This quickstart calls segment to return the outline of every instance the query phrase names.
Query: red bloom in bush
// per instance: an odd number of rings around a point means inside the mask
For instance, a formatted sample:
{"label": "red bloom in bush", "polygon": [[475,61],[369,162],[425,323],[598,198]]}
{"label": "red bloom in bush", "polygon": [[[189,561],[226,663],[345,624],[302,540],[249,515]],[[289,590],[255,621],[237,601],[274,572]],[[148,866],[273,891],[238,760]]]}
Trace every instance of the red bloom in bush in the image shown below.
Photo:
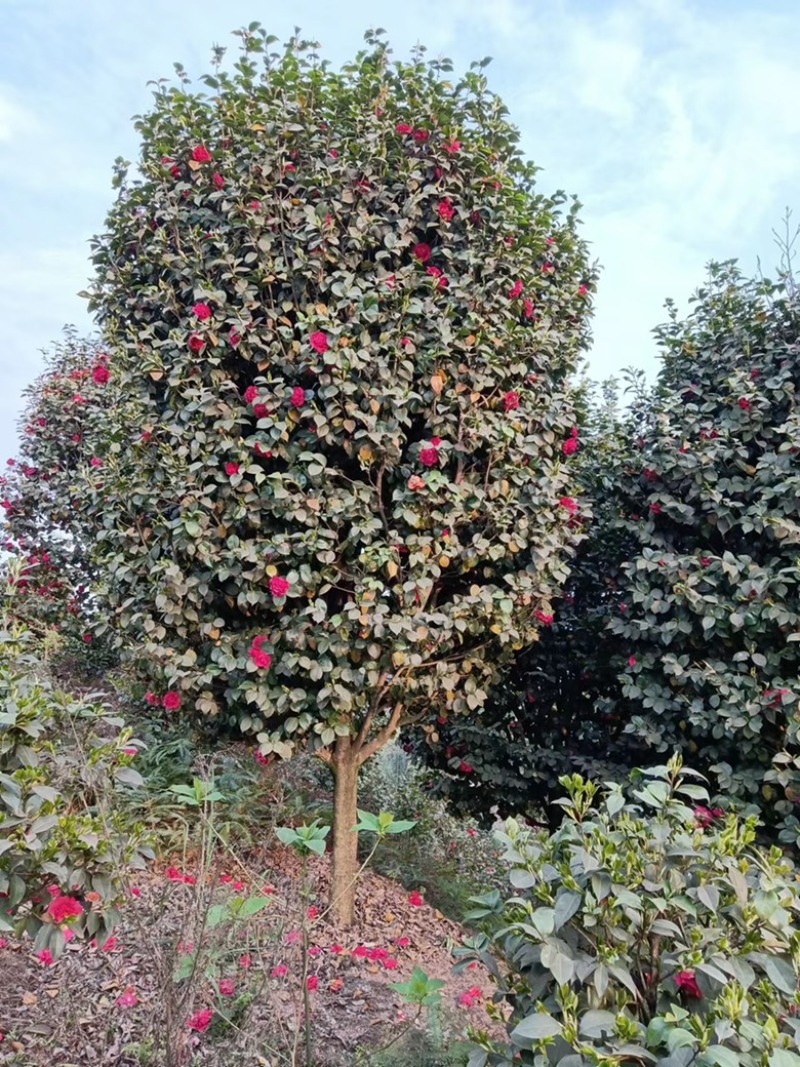
{"label": "red bloom in bush", "polygon": [[744,411],[750,410],[751,405],[749,400],[744,397],[740,397],[737,402],[740,409]]}
{"label": "red bloom in bush", "polygon": [[192,159],[197,162],[207,162],[211,160],[211,155],[203,145],[198,145],[193,148],[191,155]]}
{"label": "red bloom in bush", "polygon": [[[368,951],[366,947],[362,945],[359,945],[354,948],[351,953],[352,956],[358,958],[366,958],[368,954]],[[420,903],[422,902],[420,897]],[[410,902],[415,903],[409,900]]]}
{"label": "red bloom in bush", "polygon": [[209,319],[212,313],[210,306],[203,302],[199,302],[192,306],[191,310],[196,317],[202,321]]}
{"label": "red bloom in bush", "polygon": [[181,697],[178,691],[171,690],[166,692],[162,700],[162,706],[167,710],[173,711],[179,709],[181,705]]}
{"label": "red bloom in bush", "polygon": [[305,391],[302,387],[298,386],[292,389],[290,400],[291,407],[302,408],[305,403]]}
{"label": "red bloom in bush", "polygon": [[451,221],[455,213],[450,198],[444,198],[437,206],[437,212],[443,221]]}
{"label": "red bloom in bush", "polygon": [[59,924],[70,918],[80,916],[83,912],[83,907],[79,901],[73,897],[59,895],[52,900],[47,910],[49,915],[52,917],[55,923]]}
{"label": "red bloom in bush", "polygon": [[571,514],[576,514],[578,507],[578,503],[574,498],[568,497],[561,497],[559,500],[559,505],[567,510]]}
{"label": "red bloom in bush", "polygon": [[543,625],[551,625],[554,620],[553,614],[545,612],[539,609],[534,611],[534,617]]}
{"label": "red bloom in bush", "polygon": [[472,765],[465,761],[461,761],[457,769],[462,773],[469,774],[473,773],[474,769]]}
{"label": "red bloom in bush", "polygon": [[429,134],[427,130],[421,129],[416,129],[413,133],[414,140],[420,143],[423,143],[428,140]]}
{"label": "red bloom in bush", "polygon": [[239,957],[239,966],[246,970],[250,968],[252,964],[252,959],[249,954],[245,953]]}
{"label": "red bloom in bush", "polygon": [[108,382],[110,375],[107,367],[101,364],[96,364],[92,370],[92,379],[98,384],[105,384]]}
{"label": "red bloom in bush", "polygon": [[520,400],[518,392],[510,391],[504,395],[503,400],[504,407],[507,412],[509,411],[518,409]]}
{"label": "red bloom in bush", "polygon": [[224,466],[225,471],[227,475],[233,477],[239,473],[239,464],[235,462],[226,462]]}
{"label": "red bloom in bush", "polygon": [[188,346],[191,351],[197,353],[201,352],[205,346],[205,340],[200,336],[196,334],[191,334],[188,340]]}
{"label": "red bloom in bush", "polygon": [[277,575],[270,578],[269,587],[271,595],[276,598],[280,598],[285,597],[288,591],[290,583],[283,577]]}
{"label": "red bloom in bush", "polygon": [[407,487],[412,491],[418,491],[424,489],[426,484],[423,478],[418,475],[412,475],[407,482]]}
{"label": "red bloom in bush", "polygon": [[629,667],[634,667],[637,663],[636,657],[632,655],[629,657],[627,662]]}
{"label": "red bloom in bush", "polygon": [[574,454],[577,450],[578,445],[577,438],[571,437],[563,442],[561,452],[566,456]]}
{"label": "red bloom in bush", "polygon": [[51,952],[46,949],[37,953],[36,957],[39,961],[41,963],[46,966],[52,965],[53,959]]}
{"label": "red bloom in bush", "polygon": [[230,978],[221,979],[218,984],[218,991],[221,996],[230,996],[234,995],[235,989],[235,985],[234,980]]}
{"label": "red bloom in bush", "polygon": [[451,155],[455,154],[459,151],[461,147],[460,142],[456,140],[453,140],[449,142],[443,143],[442,147],[444,151]]}
{"label": "red bloom in bush", "polygon": [[583,296],[587,295],[587,287],[585,284],[581,284],[577,289],[578,295]]}
{"label": "red bloom in bush", "polygon": [[407,898],[408,902],[411,906],[418,907],[423,906],[424,900],[420,893],[416,891],[412,891]]}
{"label": "red bloom in bush", "polygon": [[329,350],[329,344],[327,336],[324,332],[316,331],[309,336],[309,344],[318,354],[323,354]]}
{"label": "red bloom in bush", "polygon": [[224,185],[224,180],[222,176],[219,172],[214,172],[212,176],[212,182],[217,189],[221,189]]}
{"label": "red bloom in bush", "polygon": [[229,342],[233,347],[237,346],[241,339],[241,337],[235,329],[236,328],[231,328],[229,335]]}
{"label": "red bloom in bush", "polygon": [[413,128],[409,125],[405,123],[399,123],[395,125],[396,132],[406,135],[412,134]]}
{"label": "red bloom in bush", "polygon": [[103,466],[103,461],[98,457],[92,457],[90,460],[90,466],[94,468],[98,468]]}
{"label": "red bloom in bush", "polygon": [[270,669],[272,658],[270,654],[262,650],[261,645],[267,640],[267,636],[258,636],[253,639],[248,653],[249,657],[259,669]]}
{"label": "red bloom in bush", "polygon": [[649,505],[649,511],[654,515],[660,514],[662,509],[660,503],[656,502]]}
{"label": "red bloom in bush", "polygon": [[699,828],[704,829],[711,825],[715,819],[722,817],[724,813],[722,809],[718,807],[710,809],[702,805],[698,805],[692,810],[696,821],[695,825]]}
{"label": "red bloom in bush", "polygon": [[269,414],[269,410],[265,404],[261,403],[253,404],[253,413],[256,418],[259,419],[267,417]]}
{"label": "red bloom in bush", "polygon": [[676,985],[681,992],[692,998],[701,999],[703,995],[697,984],[694,972],[689,970],[678,972],[673,979]]}
{"label": "red bloom in bush", "polygon": [[424,467],[433,467],[438,463],[439,457],[438,450],[432,446],[427,446],[419,450],[419,455],[420,461]]}
{"label": "red bloom in bush", "polygon": [[196,1013],[189,1018],[187,1025],[190,1030],[202,1033],[206,1031],[210,1024],[213,1016],[213,1011],[209,1009],[205,1009]]}
{"label": "red bloom in bush", "polygon": [[248,386],[243,395],[244,400],[247,404],[251,404],[257,398],[258,394],[259,396],[257,387],[253,385]]}
{"label": "red bloom in bush", "polygon": [[429,245],[423,242],[419,242],[412,247],[412,256],[421,263],[427,262],[430,258],[432,253]]}
{"label": "red bloom in bush", "polygon": [[148,690],[144,695],[144,699],[147,704],[151,706],[157,706],[159,702],[158,698],[153,692]]}
{"label": "red bloom in bush", "polygon": [[523,284],[521,280],[517,279],[512,287],[507,294],[509,299],[514,299],[518,297],[522,294],[523,288]]}

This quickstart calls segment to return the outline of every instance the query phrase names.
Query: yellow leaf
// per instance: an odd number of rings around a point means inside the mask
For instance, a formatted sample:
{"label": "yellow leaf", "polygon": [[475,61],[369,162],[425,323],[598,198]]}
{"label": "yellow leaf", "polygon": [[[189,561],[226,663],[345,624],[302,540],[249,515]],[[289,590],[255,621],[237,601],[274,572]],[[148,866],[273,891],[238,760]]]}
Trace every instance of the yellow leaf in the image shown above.
{"label": "yellow leaf", "polygon": [[192,171],[196,171],[200,169],[201,165],[199,162],[191,158],[188,162],[189,167]]}
{"label": "yellow leaf", "polygon": [[449,567],[450,563],[449,557],[445,555],[441,555],[438,560],[439,567],[445,568]]}
{"label": "yellow leaf", "polygon": [[476,392],[472,392],[470,396],[471,403],[477,403],[481,398],[481,394]]}
{"label": "yellow leaf", "polygon": [[271,577],[277,575],[278,571],[275,565],[270,564],[266,567],[265,572],[267,576]]}
{"label": "yellow leaf", "polygon": [[392,654],[392,661],[394,666],[397,667],[401,666],[405,661],[405,653],[401,651],[397,651]]}
{"label": "yellow leaf", "polygon": [[441,394],[444,384],[444,379],[437,373],[431,377],[430,382],[432,390],[437,397]]}
{"label": "yellow leaf", "polygon": [[491,632],[498,635],[502,632],[502,627],[498,624],[493,624],[490,628]]}
{"label": "yellow leaf", "polygon": [[319,302],[315,307],[316,313],[321,316],[325,316],[327,313],[327,306]]}
{"label": "yellow leaf", "polygon": [[371,447],[363,445],[359,448],[358,457],[362,463],[370,463],[374,457],[374,453]]}
{"label": "yellow leaf", "polygon": [[398,567],[396,563],[390,560],[386,565],[387,574],[389,578],[393,578],[397,575],[398,571]]}
{"label": "yellow leaf", "polygon": [[370,401],[370,409],[373,414],[379,414],[381,406],[379,402],[374,399]]}
{"label": "yellow leaf", "polygon": [[469,335],[464,342],[466,346],[471,346],[475,344],[476,339],[475,335]]}
{"label": "yellow leaf", "polygon": [[250,125],[250,129],[257,132],[261,132],[265,130],[265,126],[259,123],[255,123]]}

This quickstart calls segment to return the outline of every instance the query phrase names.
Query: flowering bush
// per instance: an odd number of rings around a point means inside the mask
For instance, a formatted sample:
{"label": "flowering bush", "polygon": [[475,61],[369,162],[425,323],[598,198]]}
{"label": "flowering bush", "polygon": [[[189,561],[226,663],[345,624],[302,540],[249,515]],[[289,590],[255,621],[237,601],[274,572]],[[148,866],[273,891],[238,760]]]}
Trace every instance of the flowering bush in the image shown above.
{"label": "flowering bush", "polygon": [[450,81],[448,62],[393,64],[378,34],[342,73],[321,64],[311,44],[294,39],[278,54],[260,29],[242,33],[243,55],[234,70],[205,77],[214,95],[163,86],[150,113],[138,120],[143,155],[135,179],[120,165],[120,195],[93,250],[97,274],[90,298],[110,347],[110,420],[81,504],[97,529],[93,558],[105,577],[109,618],[160,698],[255,736],[264,755],[310,746],[332,765],[336,780],[333,895],[344,921],[350,916],[357,770],[406,721],[479,712],[497,667],[532,638],[548,616],[576,533],[559,501],[568,487],[567,460],[577,447],[567,379],[583,346],[593,273],[576,229],[576,208],[534,190],[535,168],[519,155],[518,136],[479,69]]}
{"label": "flowering bush", "polygon": [[[503,904],[497,893],[478,899],[472,918],[492,919],[492,937],[483,935],[462,951],[463,963],[478,955],[495,974],[499,999],[511,1006],[508,1046],[499,1047],[479,1033],[471,1067],[508,1064],[657,1063],[674,1065],[797,1067],[800,1032],[800,904],[796,873],[775,847],[768,854],[754,847],[754,817],[742,821],[733,815],[706,818],[707,792],[675,757],[667,765],[639,773],[630,787],[608,786],[603,791],[580,776],[565,777],[564,822],[553,835],[533,834],[510,819],[502,836],[515,895]],[[500,968],[489,949],[493,945],[501,950],[507,967]]]}
{"label": "flowering bush", "polygon": [[52,962],[75,933],[103,939],[117,920],[118,878],[129,867],[142,867],[151,853],[142,840],[140,828],[109,803],[115,789],[138,784],[140,779],[133,766],[137,745],[128,728],[103,708],[53,690],[43,676],[32,634],[5,620],[0,627],[0,893],[0,928],[30,935],[43,961]]}

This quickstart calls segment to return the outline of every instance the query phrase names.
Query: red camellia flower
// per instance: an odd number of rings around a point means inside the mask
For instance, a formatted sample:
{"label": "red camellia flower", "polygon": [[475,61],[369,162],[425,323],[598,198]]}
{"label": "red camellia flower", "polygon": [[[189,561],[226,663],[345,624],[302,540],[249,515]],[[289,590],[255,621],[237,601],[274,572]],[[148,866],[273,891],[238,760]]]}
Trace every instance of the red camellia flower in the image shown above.
{"label": "red camellia flower", "polygon": [[636,665],[637,661],[635,657],[636,656],[631,655],[628,659],[628,666],[632,668]]}
{"label": "red camellia flower", "polygon": [[229,342],[233,347],[237,346],[241,339],[241,337],[235,329],[236,328],[231,328],[229,335]]}
{"label": "red camellia flower", "polygon": [[750,410],[750,401],[744,397],[740,397],[737,402],[740,409],[744,411]]}
{"label": "red camellia flower", "polygon": [[167,710],[173,711],[179,709],[181,705],[181,697],[178,691],[171,690],[166,692],[162,699],[162,706]]}
{"label": "red camellia flower", "polygon": [[703,805],[699,805],[692,809],[695,818],[697,827],[703,829],[708,827],[717,819],[722,817],[724,813],[722,809],[718,807],[711,809]]}
{"label": "red camellia flower", "polygon": [[473,773],[474,768],[469,763],[465,761],[461,761],[457,769],[462,773],[469,774]]}
{"label": "red camellia flower", "polygon": [[110,375],[107,367],[101,364],[96,364],[92,370],[92,379],[98,384],[105,384],[108,382]]}
{"label": "red camellia flower", "polygon": [[420,893],[416,891],[412,891],[407,898],[408,902],[411,906],[418,907],[423,906],[424,900]]}
{"label": "red camellia flower", "polygon": [[201,352],[205,346],[205,340],[200,336],[196,334],[191,334],[188,340],[188,346],[191,351],[197,353]]}
{"label": "red camellia flower", "polygon": [[259,419],[267,417],[269,414],[269,410],[265,404],[261,403],[253,404],[253,413],[256,418]]}
{"label": "red camellia flower", "polygon": [[418,491],[424,489],[426,484],[423,478],[417,475],[413,475],[408,479],[407,486],[411,491]]}
{"label": "red camellia flower", "polygon": [[445,198],[439,202],[436,209],[442,221],[450,221],[453,217],[455,213],[451,202],[449,198]]}
{"label": "red camellia flower", "polygon": [[284,964],[279,964],[272,968],[271,973],[271,977],[276,978],[281,978],[286,976],[288,972],[288,967]]}
{"label": "red camellia flower", "polygon": [[271,595],[276,598],[280,598],[285,597],[288,591],[290,583],[283,577],[277,575],[270,578],[269,587]]}
{"label": "red camellia flower", "polygon": [[243,395],[243,397],[246,403],[250,404],[257,398],[258,394],[258,389],[253,385],[248,386]]}
{"label": "red camellia flower", "polygon": [[504,395],[503,400],[504,407],[507,412],[509,411],[518,409],[520,400],[518,392],[510,391]]}
{"label": "red camellia flower", "polygon": [[553,614],[545,612],[539,609],[534,611],[534,617],[543,625],[551,625],[554,620]]}
{"label": "red camellia flower", "polygon": [[271,666],[272,658],[270,654],[262,650],[261,645],[268,639],[264,635],[253,638],[252,642],[248,653],[249,657],[259,669],[267,669]]}
{"label": "red camellia flower", "polygon": [[413,133],[414,140],[420,143],[423,143],[428,140],[429,134],[427,130],[421,129],[416,129]]}
{"label": "red camellia flower", "polygon": [[194,1014],[187,1020],[187,1025],[190,1030],[201,1033],[205,1032],[210,1024],[214,1012],[210,1009],[205,1009]]}
{"label": "red camellia flower", "polygon": [[191,310],[196,317],[202,321],[204,321],[210,318],[212,313],[210,306],[203,302],[199,302],[192,306]]}
{"label": "red camellia flower", "polygon": [[413,128],[409,125],[405,123],[399,123],[395,125],[396,132],[406,135],[412,134]]}
{"label": "red camellia flower", "polygon": [[212,182],[217,189],[221,189],[224,185],[224,180],[222,176],[219,172],[214,172],[212,176]]}
{"label": "red camellia flower", "polygon": [[298,386],[292,389],[290,400],[291,407],[302,408],[305,403],[305,391],[302,387]]}
{"label": "red camellia flower", "polygon": [[94,468],[98,468],[103,466],[103,461],[98,457],[92,457],[90,460],[90,466]]}
{"label": "red camellia flower", "polygon": [[36,957],[39,961],[41,963],[46,966],[52,965],[53,959],[51,952],[46,949],[37,953]]}
{"label": "red camellia flower", "polygon": [[318,354],[323,354],[329,350],[329,344],[327,336],[324,332],[318,331],[311,334],[309,338],[309,344]]}
{"label": "red camellia flower", "polygon": [[134,986],[128,984],[123,992],[116,999],[115,1003],[121,1007],[132,1007],[137,1005],[139,1001]]}
{"label": "red camellia flower", "polygon": [[444,143],[442,147],[444,151],[451,155],[455,154],[460,150],[461,146],[460,142],[456,140],[452,140],[452,141]]}
{"label": "red camellia flower", "polygon": [[203,145],[198,145],[193,148],[191,155],[192,159],[197,162],[207,162],[211,160],[211,155]]}
{"label": "red camellia flower", "polygon": [[224,466],[225,471],[227,475],[232,476],[239,474],[239,464],[235,462],[227,462]]}
{"label": "red camellia flower", "polygon": [[419,456],[421,464],[426,467],[433,467],[438,463],[439,457],[438,451],[435,447],[429,446],[420,449]]}
{"label": "red camellia flower", "polygon": [[559,502],[560,506],[566,509],[571,514],[576,514],[578,507],[578,503],[574,498],[568,497],[560,497]]}
{"label": "red camellia flower", "polygon": [[148,690],[145,694],[144,697],[146,703],[151,706],[155,706],[158,705],[159,701],[158,697],[151,691]]}
{"label": "red camellia flower", "polygon": [[52,900],[47,910],[49,915],[52,917],[55,923],[59,924],[72,917],[76,917],[82,914],[84,909],[80,902],[75,898],[68,896],[63,896],[59,895]]}
{"label": "red camellia flower", "polygon": [[678,972],[673,979],[676,985],[681,992],[692,998],[701,999],[703,995],[697,984],[694,972],[689,970]]}
{"label": "red camellia flower", "polygon": [[306,986],[307,990],[312,991],[317,990],[318,986],[318,977],[315,975],[309,975],[306,980]]}
{"label": "red camellia flower", "polygon": [[235,989],[234,979],[229,978],[219,980],[218,989],[221,996],[230,996],[234,995]]}
{"label": "red camellia flower", "polygon": [[412,247],[412,256],[421,263],[427,262],[431,256],[431,249],[429,245],[423,242],[419,242]]}
{"label": "red camellia flower", "polygon": [[649,510],[652,514],[657,515],[661,513],[661,505],[656,502],[649,505]]}
{"label": "red camellia flower", "polygon": [[581,284],[578,288],[577,292],[581,296],[587,295],[587,287],[585,284]]}
{"label": "red camellia flower", "polygon": [[517,279],[512,287],[507,294],[509,299],[514,299],[518,297],[522,294],[523,289],[523,285],[521,280]]}
{"label": "red camellia flower", "polygon": [[562,453],[566,456],[574,454],[577,450],[578,445],[577,438],[571,437],[563,442],[562,447]]}

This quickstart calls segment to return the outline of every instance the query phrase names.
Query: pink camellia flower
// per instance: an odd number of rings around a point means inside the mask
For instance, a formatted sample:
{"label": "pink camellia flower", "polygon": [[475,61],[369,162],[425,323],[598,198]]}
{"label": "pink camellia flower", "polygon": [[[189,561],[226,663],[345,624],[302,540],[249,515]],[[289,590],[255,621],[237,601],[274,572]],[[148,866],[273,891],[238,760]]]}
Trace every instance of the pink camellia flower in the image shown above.
{"label": "pink camellia flower", "polygon": [[81,439],[80,434],[77,434],[77,433],[72,435],[70,439],[72,443],[76,444],[80,443]]}
{"label": "pink camellia flower", "polygon": [[253,663],[260,669],[269,669],[272,661],[272,656],[268,653],[263,651],[261,646],[268,638],[262,635],[253,638],[248,654]]}
{"label": "pink camellia flower", "polygon": [[36,956],[40,963],[46,966],[49,966],[53,964],[53,958],[50,950],[44,949],[37,953]]}
{"label": "pink camellia flower", "polygon": [[429,136],[428,131],[420,128],[413,131],[413,139],[419,143],[423,143],[427,141]]}
{"label": "pink camellia flower", "polygon": [[254,751],[254,757],[257,763],[263,766],[267,766],[271,763],[270,757],[264,754],[259,750]]}
{"label": "pink camellia flower", "polygon": [[134,747],[125,747],[120,750],[123,754],[131,756],[137,756],[138,750]]}
{"label": "pink camellia flower", "polygon": [[460,150],[461,146],[460,142],[456,140],[452,140],[449,142],[443,143],[442,147],[444,151],[451,155],[455,154]]}
{"label": "pink camellia flower", "polygon": [[252,959],[250,955],[245,953],[240,956],[238,961],[239,965],[243,969],[248,970],[252,965]]}
{"label": "pink camellia flower", "polygon": [[509,391],[504,395],[503,400],[504,408],[506,412],[518,409],[520,398],[518,393],[514,391]]}
{"label": "pink camellia flower", "polygon": [[92,457],[90,460],[90,466],[94,468],[98,468],[103,466],[103,461],[98,457]]}
{"label": "pink camellia flower", "polygon": [[312,905],[307,908],[307,918],[311,920],[315,919],[319,913],[319,909],[314,905]]}
{"label": "pink camellia flower", "polygon": [[83,636],[83,641],[86,643],[91,643],[92,639],[92,634],[90,633],[85,633]]}
{"label": "pink camellia flower", "polygon": [[740,397],[737,402],[740,409],[744,411],[749,411],[751,406],[749,400],[744,397]]}
{"label": "pink camellia flower", "polygon": [[437,448],[430,445],[420,449],[419,456],[420,461],[424,467],[433,467],[439,462],[439,454]]}
{"label": "pink camellia flower", "polygon": [[196,162],[207,162],[211,160],[211,155],[204,145],[198,145],[193,148],[191,154],[192,159]]}
{"label": "pink camellia flower", "polygon": [[397,948],[403,949],[408,947],[410,943],[409,938],[405,937],[401,937],[396,939],[395,939],[394,943]]}
{"label": "pink camellia flower", "polygon": [[578,443],[576,437],[570,437],[562,443],[562,453],[566,456],[572,455],[577,451]]}
{"label": "pink camellia flower", "polygon": [[439,203],[436,210],[440,217],[444,221],[451,221],[455,213],[451,200],[448,198],[444,198]]}
{"label": "pink camellia flower", "polygon": [[578,288],[577,292],[581,296],[587,295],[587,287],[585,284],[581,284]]}
{"label": "pink camellia flower", "polygon": [[173,711],[179,709],[181,705],[181,697],[178,691],[171,690],[166,692],[162,700],[162,706],[167,710]]}
{"label": "pink camellia flower", "polygon": [[660,504],[658,502],[654,502],[649,505],[649,511],[654,515],[660,514],[662,509]]}
{"label": "pink camellia flower", "polygon": [[111,936],[107,938],[103,944],[102,949],[103,952],[110,952],[114,951],[118,946],[119,948],[117,937]]}
{"label": "pink camellia flower", "polygon": [[238,333],[235,328],[231,327],[228,337],[231,346],[235,347],[240,343],[241,337]]}
{"label": "pink camellia flower", "polygon": [[525,318],[529,319],[533,316],[534,310],[534,306],[532,300],[526,297],[523,304],[523,313]]}
{"label": "pink camellia flower", "polygon": [[306,986],[307,990],[312,991],[317,990],[318,986],[318,977],[315,975],[309,975],[306,980]]}
{"label": "pink camellia flower", "polygon": [[507,295],[509,299],[514,299],[518,297],[522,294],[523,288],[523,284],[521,280],[517,279],[512,287],[509,291]]}
{"label": "pink camellia flower", "polygon": [[199,302],[193,305],[191,309],[193,313],[199,320],[203,321],[208,319],[211,317],[212,311],[209,305],[203,302]]}
{"label": "pink camellia flower", "polygon": [[351,955],[356,958],[366,958],[368,954],[367,948],[363,945],[358,945],[352,950]]}
{"label": "pink camellia flower", "polygon": [[144,699],[147,704],[151,706],[157,706],[159,702],[158,698],[152,691],[148,690],[144,695]]}
{"label": "pink camellia flower", "polygon": [[432,253],[429,245],[423,242],[419,242],[412,247],[412,256],[421,263],[427,262],[430,258]]}
{"label": "pink camellia flower", "polygon": [[115,1003],[121,1007],[131,1007],[136,1006],[139,1002],[134,986],[128,985],[123,992],[116,999]]}
{"label": "pink camellia flower", "polygon": [[270,592],[273,597],[278,598],[286,597],[290,584],[286,578],[277,575],[270,578],[269,585]]}
{"label": "pink camellia flower", "polygon": [[288,973],[288,967],[284,964],[279,964],[272,968],[271,972],[271,977],[276,978],[280,978],[285,977]]}
{"label": "pink camellia flower", "polygon": [[308,955],[313,958],[320,956],[324,950],[319,946],[313,945],[308,948]]}
{"label": "pink camellia flower", "polygon": [[399,123],[395,125],[396,132],[404,135],[408,135],[413,133],[413,127],[405,123]]}
{"label": "pink camellia flower", "polygon": [[544,262],[541,266],[542,273],[549,273],[555,270],[555,265],[551,262]]}
{"label": "pink camellia flower", "polygon": [[328,153],[329,157],[334,159],[338,158],[339,152],[335,149],[330,149]]}
{"label": "pink camellia flower", "polygon": [[206,1032],[211,1022],[214,1012],[210,1009],[205,1009],[194,1014],[187,1020],[187,1027],[191,1030],[200,1033]]}
{"label": "pink camellia flower", "polygon": [[212,176],[212,182],[217,189],[221,189],[224,185],[224,179],[219,172],[214,172]]}
{"label": "pink camellia flower", "polygon": [[235,462],[226,462],[224,466],[225,472],[228,476],[233,477],[239,473],[239,464]]}
{"label": "pink camellia flower", "polygon": [[424,899],[418,891],[412,891],[408,896],[407,900],[410,905],[414,907],[419,907],[424,905]]}
{"label": "pink camellia flower", "polygon": [[576,514],[578,507],[578,503],[574,498],[568,497],[561,497],[559,500],[559,505],[567,510],[571,514]]}
{"label": "pink camellia flower", "polygon": [[305,404],[305,391],[302,387],[298,386],[292,389],[290,400],[291,406],[295,408],[302,408]]}
{"label": "pink camellia flower", "polygon": [[462,773],[466,774],[470,774],[474,772],[474,767],[466,761],[462,760],[458,766],[458,770]]}
{"label": "pink camellia flower", "polygon": [[101,364],[96,364],[92,370],[92,379],[98,384],[105,384],[108,382],[110,375],[107,367]]}
{"label": "pink camellia flower", "polygon": [[540,609],[534,610],[534,617],[543,625],[551,625],[554,620],[553,614],[544,612]]}
{"label": "pink camellia flower", "polygon": [[414,492],[424,489],[426,484],[423,478],[418,475],[412,475],[408,480],[407,487]]}
{"label": "pink camellia flower", "polygon": [[64,925],[59,928],[65,943],[69,943],[76,936],[74,931],[69,926]]}
{"label": "pink camellia flower", "polygon": [[139,898],[141,895],[141,891],[139,887],[134,886],[130,888],[131,895],[135,898]]}
{"label": "pink camellia flower", "polygon": [[205,340],[197,334],[191,334],[188,340],[188,346],[191,351],[197,353],[201,352],[205,346]]}
{"label": "pink camellia flower", "polygon": [[722,809],[717,807],[712,809],[702,805],[697,805],[693,810],[693,814],[696,820],[695,825],[701,829],[705,829],[711,825],[718,818],[722,817],[723,813]]}
{"label": "pink camellia flower", "polygon": [[247,404],[252,404],[259,394],[257,386],[251,385],[246,388],[243,398]]}
{"label": "pink camellia flower", "polygon": [[309,336],[309,345],[319,354],[323,354],[329,350],[329,343],[327,335],[321,331],[316,331]]}
{"label": "pink camellia flower", "polygon": [[690,970],[677,972],[673,979],[676,985],[680,991],[690,997],[701,1000],[703,995],[697,983],[694,972]]}
{"label": "pink camellia flower", "polygon": [[269,414],[269,410],[265,404],[261,403],[257,403],[253,405],[253,413],[256,418],[259,419],[267,417]]}
{"label": "pink camellia flower", "polygon": [[53,898],[47,910],[55,923],[59,924],[70,918],[80,916],[83,912],[83,907],[77,899],[70,896],[64,896],[60,895]]}
{"label": "pink camellia flower", "polygon": [[230,978],[221,979],[218,984],[218,991],[221,996],[233,996],[235,992],[235,984],[234,980]]}
{"label": "pink camellia flower", "polygon": [[632,655],[629,657],[627,662],[629,667],[634,667],[637,663],[636,657]]}
{"label": "pink camellia flower", "polygon": [[338,944],[334,944],[329,947],[329,951],[331,954],[338,955],[342,954],[344,950],[342,946]]}

